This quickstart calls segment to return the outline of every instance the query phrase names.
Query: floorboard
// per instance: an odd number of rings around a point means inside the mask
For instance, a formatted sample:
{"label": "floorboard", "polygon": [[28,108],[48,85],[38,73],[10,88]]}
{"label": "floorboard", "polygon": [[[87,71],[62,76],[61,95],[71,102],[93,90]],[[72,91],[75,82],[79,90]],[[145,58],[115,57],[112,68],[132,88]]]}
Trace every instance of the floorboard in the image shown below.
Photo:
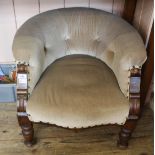
{"label": "floorboard", "polygon": [[137,127],[134,133],[130,142],[129,148],[125,150],[121,150],[116,147],[116,141],[118,137],[118,133],[121,127],[115,126],[104,126],[85,129],[77,131],[70,130],[48,125],[42,124],[34,124],[35,132],[35,136],[38,143],[31,148],[27,148],[23,143],[23,138],[21,134],[21,131],[18,125],[16,117],[16,107],[15,103],[8,103],[6,104],[0,103],[0,155],[60,155],[113,155],[111,154],[118,155],[153,155],[153,139],[154,135],[153,122],[154,122],[153,117],[153,112],[149,108],[145,108],[142,116],[138,123]]}

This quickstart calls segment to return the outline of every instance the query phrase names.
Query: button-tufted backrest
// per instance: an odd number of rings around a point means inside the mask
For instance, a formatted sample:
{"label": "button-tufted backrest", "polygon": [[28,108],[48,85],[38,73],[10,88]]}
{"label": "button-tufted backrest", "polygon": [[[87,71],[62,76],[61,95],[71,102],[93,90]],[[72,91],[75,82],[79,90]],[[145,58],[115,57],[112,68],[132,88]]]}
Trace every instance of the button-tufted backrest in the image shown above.
{"label": "button-tufted backrest", "polygon": [[[18,31],[15,37],[13,48],[14,54],[17,60],[23,59],[28,62],[29,57],[31,57],[33,50],[26,51],[29,56],[20,56],[19,48],[27,48],[22,45],[21,40],[27,40],[26,45],[28,41],[31,46],[29,47],[34,47],[33,43],[38,42],[36,44],[42,51],[40,60],[43,64],[41,72],[50,64],[55,60],[66,55],[75,54],[84,54],[93,56],[98,58],[105,62],[114,72],[118,80],[118,82],[123,93],[127,96],[128,94],[128,70],[133,66],[141,66],[146,59],[146,54],[144,45],[141,38],[135,29],[125,21],[119,17],[106,12],[94,9],[82,8],[69,8],[67,9],[59,9],[45,12],[38,15],[32,18],[25,23]],[[36,40],[38,41],[33,41],[33,39]],[[34,62],[31,61],[33,65]]]}

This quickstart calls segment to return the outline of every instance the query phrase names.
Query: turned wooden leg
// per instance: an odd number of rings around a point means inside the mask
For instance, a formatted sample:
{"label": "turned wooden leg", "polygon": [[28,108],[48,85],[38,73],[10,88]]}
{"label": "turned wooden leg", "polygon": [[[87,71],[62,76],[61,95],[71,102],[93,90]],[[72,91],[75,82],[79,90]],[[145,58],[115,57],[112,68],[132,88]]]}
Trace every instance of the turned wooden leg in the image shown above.
{"label": "turned wooden leg", "polygon": [[136,126],[137,122],[137,120],[130,120],[130,119],[126,121],[124,125],[123,125],[119,134],[118,146],[121,148],[127,148],[128,147],[128,143],[132,134],[132,133],[134,130]]}
{"label": "turned wooden leg", "polygon": [[17,116],[19,124],[22,130],[22,134],[23,134],[25,140],[24,143],[28,146],[32,146],[33,142],[34,143],[33,139],[34,133],[33,125],[31,121],[29,119],[26,112],[26,108],[28,99],[28,72],[29,74],[28,68],[28,64],[26,65],[25,63],[21,64],[17,64]]}
{"label": "turned wooden leg", "polygon": [[34,142],[33,139],[34,134],[33,123],[29,120],[27,116],[16,116],[18,117],[18,121],[20,126],[22,130],[23,138],[24,136],[24,141],[25,145],[30,147],[31,146],[32,146]]}
{"label": "turned wooden leg", "polygon": [[134,67],[130,70],[130,74],[129,91],[129,101],[130,105],[129,114],[127,119],[124,125],[123,125],[119,134],[118,146],[121,148],[127,148],[128,146],[128,142],[132,134],[132,133],[136,126],[138,118],[139,118],[140,110],[140,80],[141,72],[140,68],[136,68]]}

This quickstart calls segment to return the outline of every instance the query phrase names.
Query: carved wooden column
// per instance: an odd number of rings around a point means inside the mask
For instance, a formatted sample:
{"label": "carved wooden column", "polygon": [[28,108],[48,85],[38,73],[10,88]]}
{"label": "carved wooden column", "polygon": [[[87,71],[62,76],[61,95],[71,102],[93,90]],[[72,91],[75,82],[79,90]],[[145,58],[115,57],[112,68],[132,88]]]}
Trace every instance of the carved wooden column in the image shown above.
{"label": "carved wooden column", "polygon": [[33,136],[34,134],[33,125],[31,121],[29,119],[26,112],[26,108],[28,96],[28,65],[22,64],[18,64],[17,67],[17,116],[19,124],[22,130],[22,134],[23,134],[25,140],[24,142],[27,146],[31,146],[33,142]]}
{"label": "carved wooden column", "polygon": [[119,134],[119,139],[118,143],[119,147],[124,148],[126,148],[128,146],[128,142],[134,129],[135,129],[137,121],[139,117],[140,113],[140,89],[141,73],[141,69],[133,67],[130,71],[130,75],[129,92],[129,98],[130,106],[129,115],[124,125],[122,126],[121,131]]}

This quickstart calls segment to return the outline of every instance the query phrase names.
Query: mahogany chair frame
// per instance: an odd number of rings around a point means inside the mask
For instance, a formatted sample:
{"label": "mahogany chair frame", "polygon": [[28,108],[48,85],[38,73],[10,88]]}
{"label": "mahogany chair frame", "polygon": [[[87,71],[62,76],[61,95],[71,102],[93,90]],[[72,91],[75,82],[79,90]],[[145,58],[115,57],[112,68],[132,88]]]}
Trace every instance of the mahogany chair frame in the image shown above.
{"label": "mahogany chair frame", "polygon": [[[26,108],[27,102],[29,96],[28,89],[28,85],[29,77],[28,79],[29,71],[29,65],[24,63],[21,63],[17,64],[17,98],[18,102],[17,107],[17,116],[19,124],[22,130],[22,133],[24,137],[24,143],[28,146],[32,146],[34,142],[33,138],[34,136],[34,134],[33,123],[30,121],[26,112]],[[127,148],[129,139],[130,139],[132,133],[136,126],[137,120],[139,119],[140,109],[140,90],[141,72],[141,68],[137,68],[133,66],[132,69],[129,70],[130,74],[129,79],[129,100],[130,104],[129,115],[124,125],[121,126],[121,130],[119,134],[119,139],[117,143],[120,148]]]}

